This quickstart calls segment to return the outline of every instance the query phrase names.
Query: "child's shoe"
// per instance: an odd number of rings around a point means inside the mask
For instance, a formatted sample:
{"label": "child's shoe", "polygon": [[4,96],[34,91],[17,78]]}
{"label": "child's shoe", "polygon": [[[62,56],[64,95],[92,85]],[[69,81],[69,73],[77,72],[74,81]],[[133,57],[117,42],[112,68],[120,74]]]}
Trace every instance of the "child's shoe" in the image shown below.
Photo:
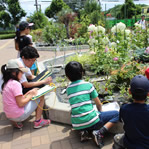
{"label": "child's shoe", "polygon": [[39,122],[34,121],[34,128],[40,128],[44,126],[48,125],[52,122],[50,120],[44,119],[41,118]]}
{"label": "child's shoe", "polygon": [[103,141],[103,135],[100,134],[99,130],[95,130],[92,132],[95,142],[99,148],[102,148],[104,146]]}
{"label": "child's shoe", "polygon": [[23,128],[23,126],[22,122],[19,122],[11,121],[12,125],[16,128],[21,129]]}
{"label": "child's shoe", "polygon": [[81,138],[80,137],[81,141],[82,142],[88,141],[89,137],[89,134],[87,130],[82,131],[80,132]]}

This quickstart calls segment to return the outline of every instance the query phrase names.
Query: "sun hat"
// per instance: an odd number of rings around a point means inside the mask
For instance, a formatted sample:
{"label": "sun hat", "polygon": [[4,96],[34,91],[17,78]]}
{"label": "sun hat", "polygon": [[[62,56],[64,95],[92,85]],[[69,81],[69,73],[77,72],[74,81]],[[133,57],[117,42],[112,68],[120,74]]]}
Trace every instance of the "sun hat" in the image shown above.
{"label": "sun hat", "polygon": [[6,65],[6,68],[9,69],[14,69],[18,68],[19,70],[23,72],[27,72],[28,70],[28,68],[26,68],[20,63],[22,62],[20,62],[16,59],[11,59],[11,61],[10,59]]}
{"label": "sun hat", "polygon": [[130,87],[132,93],[139,94],[144,94],[145,92],[145,94],[149,92],[149,81],[145,76],[141,75],[138,75],[136,76],[131,80],[130,85],[131,89]]}
{"label": "sun hat", "polygon": [[21,31],[26,30],[24,29],[30,27],[34,25],[34,23],[29,23],[25,21],[22,21],[19,25],[19,30]]}

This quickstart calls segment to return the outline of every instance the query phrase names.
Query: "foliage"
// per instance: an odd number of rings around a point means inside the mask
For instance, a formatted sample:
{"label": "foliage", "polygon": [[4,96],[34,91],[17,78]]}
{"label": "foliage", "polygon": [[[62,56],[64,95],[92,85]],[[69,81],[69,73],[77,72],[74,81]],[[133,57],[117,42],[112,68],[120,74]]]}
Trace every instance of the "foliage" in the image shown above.
{"label": "foliage", "polygon": [[41,11],[40,9],[37,13],[36,11],[32,14],[34,15],[29,16],[27,20],[29,21],[27,22],[31,22],[34,23],[34,29],[44,28],[47,24],[48,26],[48,19]]}
{"label": "foliage", "polygon": [[149,62],[149,47],[141,49],[139,49],[135,50],[135,60],[139,62],[144,62],[142,63],[147,62]]}
{"label": "foliage", "polygon": [[5,30],[7,26],[8,28],[10,25],[11,18],[8,12],[7,12],[3,10],[1,11],[0,12],[0,27],[4,28]]}
{"label": "foliage", "polygon": [[66,38],[66,33],[64,29],[64,26],[61,24],[56,23],[52,23],[50,24],[43,29],[43,38],[44,42],[48,43],[52,45],[54,45],[58,44],[59,39],[60,40],[64,40],[62,39]]}
{"label": "foliage", "polygon": [[125,89],[129,87],[130,81],[133,77],[140,74],[144,75],[144,72],[147,67],[146,65],[139,63],[135,61],[131,61],[133,62],[126,62],[118,69],[110,73],[112,74],[111,79],[110,77],[111,82],[115,82],[115,89],[121,89],[122,85],[124,90],[125,87]]}
{"label": "foliage", "polygon": [[84,9],[84,13],[87,14],[91,13],[95,11],[98,11],[99,14],[101,11],[101,7],[97,2],[96,0],[87,0],[87,2],[85,4]]}
{"label": "foliage", "polygon": [[81,15],[80,19],[81,23],[84,19],[84,21],[89,23],[85,24],[88,26],[90,24],[98,24],[98,21],[102,19],[101,12],[101,7],[97,2],[96,0],[87,0],[85,4],[84,9],[80,10],[80,15]]}
{"label": "foliage", "polygon": [[80,36],[79,32],[78,32],[81,27],[81,24],[76,23],[72,23],[70,26],[70,33],[69,33],[71,38],[74,38],[76,35],[77,33],[77,36]]}
{"label": "foliage", "polygon": [[[123,36],[124,32],[124,30],[126,27],[125,25],[120,23],[120,24],[117,25],[117,28],[119,32],[117,32],[117,36],[114,35],[114,32],[111,36],[109,33],[109,38],[105,33],[105,28],[104,28],[101,26],[90,25],[88,28],[90,38],[88,42],[90,46],[90,50],[94,51],[95,52],[93,56],[94,57],[92,63],[92,69],[95,70],[96,73],[98,73],[102,72],[107,75],[107,79],[112,70],[117,68],[122,65],[125,60],[126,59],[128,58],[129,60],[128,54],[127,43],[128,45],[127,39]],[[110,41],[111,39],[111,43]]]}
{"label": "foliage", "polygon": [[10,33],[12,34],[0,34],[0,39],[10,39],[15,37],[15,33]]}
{"label": "foliage", "polygon": [[141,13],[141,7],[140,6],[136,6],[132,0],[125,0],[125,4],[122,5],[121,10],[121,12],[117,15],[121,18],[131,18],[136,15]]}
{"label": "foliage", "polygon": [[5,24],[7,28],[10,24],[16,25],[21,19],[23,17],[27,14],[25,12],[20,6],[19,0],[1,0],[0,3],[0,26],[4,28],[5,28]]}
{"label": "foliage", "polygon": [[47,7],[45,11],[45,15],[50,18],[56,18],[57,13],[63,9],[64,8],[69,8],[68,4],[67,6],[66,3],[62,0],[52,0],[52,4],[51,2],[50,6]]}
{"label": "foliage", "polygon": [[69,31],[69,25],[71,21],[72,23],[75,19],[77,15],[77,14],[72,11],[71,9],[67,8],[68,9],[64,8],[60,11],[59,10],[58,17],[59,22],[63,23],[65,26],[67,36],[68,40],[70,38]]}
{"label": "foliage", "polygon": [[85,0],[76,0],[78,1],[74,0],[70,0],[72,1],[65,1],[68,6],[74,11],[76,12],[80,9],[84,8]]}
{"label": "foliage", "polygon": [[121,9],[122,5],[117,5],[112,8],[108,9],[105,13],[106,14],[111,14],[111,16],[116,18],[120,18],[119,14],[120,14]]}
{"label": "foliage", "polygon": [[[139,57],[139,60],[143,59],[145,61],[149,60],[149,47],[145,48],[145,38],[148,32],[145,33],[145,29],[144,31],[138,24],[133,31],[130,31],[130,30],[126,28],[126,25],[120,22],[111,28],[110,34],[106,34],[106,29],[101,26],[90,25],[88,28],[89,40],[88,42],[90,46],[90,50],[91,50],[93,54],[90,63],[91,68],[96,72],[94,73],[100,73],[100,74],[104,73],[104,77],[106,81],[107,86],[109,93],[111,92],[112,93],[114,89],[118,89],[123,97],[127,95],[128,98],[128,92],[127,92],[130,81],[135,75],[140,74],[144,74],[144,70],[146,69],[146,65],[140,63],[140,65],[137,61],[132,61],[134,60],[134,56],[136,56],[135,60]],[[137,49],[141,49],[138,52]]]}
{"label": "foliage", "polygon": [[42,37],[42,29],[38,29],[36,30],[32,30],[31,32],[32,38],[34,42],[41,42],[43,40]]}
{"label": "foliage", "polygon": [[66,59],[66,64],[70,62],[71,61],[76,61],[82,64],[82,65],[84,68],[86,64],[90,64],[90,62],[92,59],[90,54],[82,54],[76,53],[76,55],[70,56]]}

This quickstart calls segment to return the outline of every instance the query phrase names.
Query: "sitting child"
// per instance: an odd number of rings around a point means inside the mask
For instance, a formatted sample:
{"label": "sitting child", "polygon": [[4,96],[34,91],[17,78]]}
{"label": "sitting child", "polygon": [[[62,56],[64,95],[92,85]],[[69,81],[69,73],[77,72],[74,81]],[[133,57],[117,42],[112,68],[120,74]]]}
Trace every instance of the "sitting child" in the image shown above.
{"label": "sitting child", "polygon": [[129,93],[132,94],[133,102],[134,103],[123,105],[120,109],[120,119],[124,124],[124,129],[125,133],[123,134],[117,134],[114,138],[114,142],[113,149],[126,149],[124,148],[131,149],[149,149],[149,106],[147,103],[146,105],[147,96],[149,96],[149,82],[147,78],[141,75],[137,75],[131,80]]}
{"label": "sitting child", "polygon": [[24,96],[22,92],[22,87],[20,82],[19,81],[22,77],[23,73],[27,72],[29,68],[25,68],[18,60],[11,59],[7,64],[8,65],[3,65],[1,69],[3,76],[2,92],[3,108],[6,115],[8,119],[10,119],[13,125],[18,128],[22,128],[23,126],[22,121],[26,120],[35,110],[36,112],[36,119],[34,122],[34,128],[39,128],[50,124],[50,120],[46,120],[41,118],[42,113],[42,109],[44,105],[44,100],[43,96],[36,100],[39,105],[39,108],[36,103],[36,102],[31,100],[31,98],[37,94],[37,88],[28,91]]}
{"label": "sitting child", "polygon": [[[82,66],[79,62],[73,61],[67,64],[65,68],[65,73],[67,77],[71,82],[71,83],[68,87],[66,92],[69,99],[69,102],[71,106],[71,120],[73,128],[77,130],[80,130],[81,136],[81,141],[86,141],[88,138],[88,132],[92,132],[95,141],[97,145],[100,149],[103,145],[103,136],[115,123],[119,121],[118,111],[114,111],[102,112],[102,105],[98,97],[98,96],[97,92],[92,84],[88,82],[83,81],[82,79],[83,73],[84,71]],[[95,110],[93,106],[92,99],[94,100],[98,110],[99,110],[99,113]],[[97,128],[102,127],[99,129]]]}

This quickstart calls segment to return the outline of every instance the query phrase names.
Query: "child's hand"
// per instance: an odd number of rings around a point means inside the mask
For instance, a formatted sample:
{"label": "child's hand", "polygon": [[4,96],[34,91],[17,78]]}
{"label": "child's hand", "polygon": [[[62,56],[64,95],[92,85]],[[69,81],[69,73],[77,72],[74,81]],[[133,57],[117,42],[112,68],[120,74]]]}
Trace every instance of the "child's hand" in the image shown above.
{"label": "child's hand", "polygon": [[38,88],[35,88],[27,92],[25,96],[27,97],[28,95],[32,97],[37,95],[37,92]]}
{"label": "child's hand", "polygon": [[38,88],[33,88],[35,89],[32,89],[30,94],[33,96],[36,96],[37,94]]}
{"label": "child's hand", "polygon": [[46,78],[44,81],[46,82],[43,84],[50,84],[52,82],[52,78],[50,77]]}

